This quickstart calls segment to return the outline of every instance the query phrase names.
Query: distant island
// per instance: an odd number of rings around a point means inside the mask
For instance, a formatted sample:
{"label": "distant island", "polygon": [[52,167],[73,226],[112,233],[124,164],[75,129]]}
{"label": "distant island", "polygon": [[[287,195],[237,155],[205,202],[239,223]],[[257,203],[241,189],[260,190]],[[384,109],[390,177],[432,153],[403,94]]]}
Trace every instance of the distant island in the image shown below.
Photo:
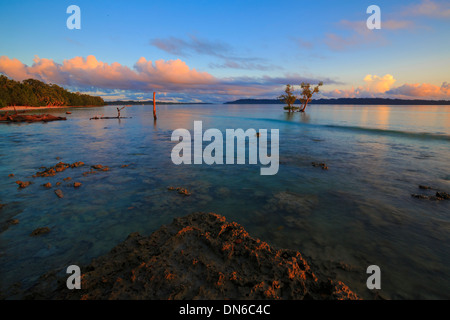
{"label": "distant island", "polygon": [[[119,100],[117,101],[108,101],[107,100],[106,105],[149,105],[153,104],[153,100],[147,100],[139,101],[131,100],[125,101]],[[155,102],[159,105],[168,105],[189,104],[187,105],[194,104],[210,104],[212,103],[196,102],[169,102],[157,101]]]}
{"label": "distant island", "polygon": [[[333,98],[331,99],[321,99],[311,100],[308,104],[332,104],[355,105],[450,105],[450,100],[420,100],[416,99],[412,100],[404,99],[376,98]],[[234,101],[229,102],[225,102],[225,104],[286,104],[278,99],[239,99]],[[295,103],[301,103],[297,99]]]}
{"label": "distant island", "polygon": [[80,106],[101,106],[105,105],[104,101],[101,97],[84,94],[78,92],[74,93],[67,90],[55,84],[47,84],[41,81],[34,79],[28,79],[21,82],[10,79],[4,75],[0,75],[0,109],[8,106],[47,107]]}

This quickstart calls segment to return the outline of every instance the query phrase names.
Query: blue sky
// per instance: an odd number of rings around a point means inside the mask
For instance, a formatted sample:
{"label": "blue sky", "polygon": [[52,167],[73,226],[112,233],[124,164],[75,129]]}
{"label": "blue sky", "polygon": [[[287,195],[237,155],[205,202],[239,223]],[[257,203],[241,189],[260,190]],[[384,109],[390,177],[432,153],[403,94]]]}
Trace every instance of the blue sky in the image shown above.
{"label": "blue sky", "polygon": [[[73,89],[101,95],[107,99],[147,99],[154,90],[166,100],[219,102],[239,98],[275,98],[287,83],[298,85],[303,81],[324,81],[322,97],[380,96],[410,98],[450,99],[450,35],[450,6],[448,1],[430,0],[402,1],[207,1],[101,1],[10,1],[0,3],[0,72],[19,81],[30,76]],[[67,7],[74,4],[81,8],[81,30],[70,30],[66,27]],[[381,8],[381,30],[370,30],[366,27],[367,7],[374,4]],[[70,61],[78,56],[82,60]],[[135,67],[140,60],[140,68]]]}

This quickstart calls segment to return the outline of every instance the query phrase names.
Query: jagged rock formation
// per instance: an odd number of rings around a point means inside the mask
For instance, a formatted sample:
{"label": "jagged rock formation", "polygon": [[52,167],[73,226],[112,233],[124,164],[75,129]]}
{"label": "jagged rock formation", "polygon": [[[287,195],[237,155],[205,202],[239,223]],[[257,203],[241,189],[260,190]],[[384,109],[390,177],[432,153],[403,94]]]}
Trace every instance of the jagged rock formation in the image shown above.
{"label": "jagged rock formation", "polygon": [[196,213],[183,217],[177,218],[169,225],[163,226],[147,238],[136,233],[130,234],[126,240],[114,248],[107,254],[95,260],[88,266],[81,266],[81,290],[68,290],[66,286],[66,278],[58,278],[54,272],[41,277],[39,284],[32,289],[28,298],[61,299],[359,299],[343,282],[317,277],[299,251],[272,248],[266,243],[250,236],[242,226],[234,222],[228,222],[223,216],[212,213]]}

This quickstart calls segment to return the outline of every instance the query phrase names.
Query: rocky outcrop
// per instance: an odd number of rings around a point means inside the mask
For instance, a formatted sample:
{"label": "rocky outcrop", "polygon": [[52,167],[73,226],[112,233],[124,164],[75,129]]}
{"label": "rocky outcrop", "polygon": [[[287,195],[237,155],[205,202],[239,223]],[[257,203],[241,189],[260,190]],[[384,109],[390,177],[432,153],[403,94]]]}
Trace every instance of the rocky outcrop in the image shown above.
{"label": "rocky outcrop", "polygon": [[46,122],[62,120],[66,120],[66,117],[52,116],[54,115],[48,114],[40,114],[32,115],[16,114],[12,115],[4,114],[6,115],[0,117],[0,121],[9,122]]}
{"label": "rocky outcrop", "polygon": [[80,290],[68,290],[66,286],[66,278],[57,278],[56,272],[42,276],[38,285],[33,288],[28,298],[59,299],[358,299],[357,295],[341,282],[317,276],[300,253],[292,250],[276,249],[261,240],[251,237],[240,224],[226,221],[225,217],[212,213],[196,213],[183,217],[177,218],[169,225],[162,227],[147,238],[136,233],[130,234],[126,240],[114,248],[107,254],[95,260],[88,266],[81,266],[82,277]]}

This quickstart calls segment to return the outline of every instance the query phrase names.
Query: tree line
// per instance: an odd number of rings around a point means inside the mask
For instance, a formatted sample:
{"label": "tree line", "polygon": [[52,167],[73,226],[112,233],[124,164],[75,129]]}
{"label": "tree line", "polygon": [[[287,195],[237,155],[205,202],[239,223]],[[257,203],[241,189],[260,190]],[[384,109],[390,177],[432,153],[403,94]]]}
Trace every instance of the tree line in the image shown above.
{"label": "tree line", "polygon": [[11,106],[31,106],[35,107],[44,106],[97,106],[105,105],[104,100],[100,97],[83,94],[78,92],[74,93],[68,91],[62,87],[55,84],[45,84],[44,82],[34,79],[28,79],[21,82],[10,79],[4,75],[0,75],[0,107]]}

